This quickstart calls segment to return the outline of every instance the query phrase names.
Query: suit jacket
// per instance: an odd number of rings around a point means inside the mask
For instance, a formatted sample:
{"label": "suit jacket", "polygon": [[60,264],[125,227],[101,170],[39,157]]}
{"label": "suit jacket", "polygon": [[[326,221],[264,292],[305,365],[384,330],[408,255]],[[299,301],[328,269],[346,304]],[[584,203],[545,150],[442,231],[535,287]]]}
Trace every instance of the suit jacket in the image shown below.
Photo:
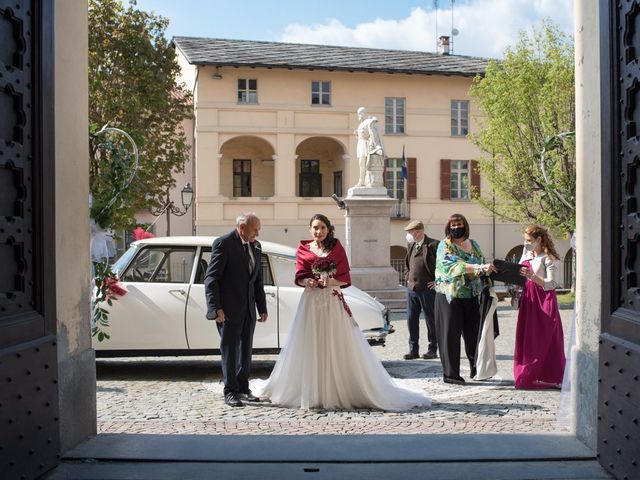
{"label": "suit jacket", "polygon": [[414,242],[409,245],[407,253],[405,257],[405,265],[406,269],[405,278],[408,288],[415,290],[427,290],[427,283],[435,281],[435,274],[436,254],[439,241],[431,238],[425,235],[420,253],[415,252],[416,243]]}
{"label": "suit jacket", "polygon": [[255,260],[255,267],[250,274],[241,238],[237,231],[233,231],[216,239],[212,245],[212,253],[205,277],[205,292],[207,304],[207,319],[214,320],[218,309],[223,309],[227,321],[240,321],[248,316],[252,321],[256,321],[256,306],[260,313],[267,313],[266,300],[262,276],[261,247],[259,243],[249,244]]}

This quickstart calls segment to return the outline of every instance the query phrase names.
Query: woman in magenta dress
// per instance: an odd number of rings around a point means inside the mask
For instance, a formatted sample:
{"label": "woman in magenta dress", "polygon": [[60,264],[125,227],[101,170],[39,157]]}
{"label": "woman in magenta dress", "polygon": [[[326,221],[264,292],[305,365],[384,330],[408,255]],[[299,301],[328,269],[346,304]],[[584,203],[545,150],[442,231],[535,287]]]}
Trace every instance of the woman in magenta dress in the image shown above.
{"label": "woman in magenta dress", "polygon": [[537,225],[530,225],[524,231],[524,252],[520,263],[524,265],[519,273],[527,278],[520,297],[514,356],[514,373],[515,389],[537,389],[558,387],[562,384],[565,362],[563,331],[556,295],[557,278],[560,261],[551,239],[546,229]]}
{"label": "woman in magenta dress", "polygon": [[390,377],[362,334],[340,289],[350,286],[349,264],[343,247],[333,234],[333,227],[327,217],[317,213],[311,218],[310,231],[313,239],[300,241],[297,252],[296,284],[305,288],[285,345],[279,356],[268,380],[252,380],[251,389],[256,395],[269,399],[275,404],[288,407],[306,409],[315,408],[373,408],[396,411],[409,409],[415,406],[430,406],[430,398],[420,389],[411,389]]}

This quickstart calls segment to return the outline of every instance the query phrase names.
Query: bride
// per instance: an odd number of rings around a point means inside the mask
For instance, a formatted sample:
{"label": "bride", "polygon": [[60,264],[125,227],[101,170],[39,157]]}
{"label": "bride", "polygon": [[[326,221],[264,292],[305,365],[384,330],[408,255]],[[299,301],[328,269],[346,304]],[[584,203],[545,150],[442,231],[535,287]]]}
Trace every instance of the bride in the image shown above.
{"label": "bride", "polygon": [[316,408],[332,409],[341,408],[375,408],[392,411],[404,410],[417,406],[430,406],[431,400],[421,389],[414,390],[391,378],[373,352],[353,317],[340,289],[350,285],[349,264],[343,247],[334,236],[334,228],[327,217],[318,213],[310,220],[310,233],[314,239],[301,241],[297,249],[296,284],[305,287],[287,342],[279,356],[268,380],[252,380],[251,389],[254,394],[282,406],[305,409]]}

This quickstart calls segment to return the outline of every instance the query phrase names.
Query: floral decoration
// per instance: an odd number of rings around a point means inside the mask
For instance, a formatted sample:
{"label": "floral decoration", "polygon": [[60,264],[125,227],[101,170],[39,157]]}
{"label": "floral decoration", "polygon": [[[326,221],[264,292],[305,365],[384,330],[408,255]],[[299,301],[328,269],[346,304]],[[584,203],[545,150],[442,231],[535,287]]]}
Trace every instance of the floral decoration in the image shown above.
{"label": "floral decoration", "polygon": [[99,262],[93,261],[95,289],[95,296],[93,300],[92,335],[96,337],[100,342],[111,337],[104,329],[109,326],[108,319],[108,310],[99,306],[98,304],[106,301],[107,305],[112,306],[113,302],[117,297],[125,295],[127,291],[119,282],[117,277],[113,272],[108,262]]}
{"label": "floral decoration", "polygon": [[334,261],[328,257],[318,257],[313,263],[311,267],[311,271],[317,279],[325,278],[330,278],[335,274],[337,270],[336,265]]}
{"label": "floral decoration", "polygon": [[343,307],[348,315],[350,316],[348,317],[352,317],[352,313],[341,291],[334,289],[332,293],[332,295],[336,296],[341,303],[342,303]]}

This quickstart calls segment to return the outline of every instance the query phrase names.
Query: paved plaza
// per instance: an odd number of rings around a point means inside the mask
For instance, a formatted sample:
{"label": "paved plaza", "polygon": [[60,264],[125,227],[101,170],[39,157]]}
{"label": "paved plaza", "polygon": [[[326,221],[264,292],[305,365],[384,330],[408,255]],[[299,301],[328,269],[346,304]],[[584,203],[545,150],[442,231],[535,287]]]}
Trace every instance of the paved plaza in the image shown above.
{"label": "paved plaza", "polygon": [[[404,314],[394,314],[392,322],[397,331],[388,336],[386,347],[373,347],[389,373],[413,386],[423,388],[433,399],[432,407],[399,413],[365,409],[349,410],[297,410],[277,407],[268,403],[250,404],[243,408],[229,408],[223,400],[219,357],[148,358],[140,359],[100,359],[97,363],[97,420],[99,433],[150,433],[173,434],[257,434],[261,435],[284,434],[414,434],[437,433],[534,433],[567,431],[557,425],[556,413],[561,397],[560,390],[523,391],[513,389],[512,366],[516,313],[502,301],[499,308],[500,335],[496,340],[499,374],[487,381],[469,381],[469,368],[466,359],[461,360],[462,376],[468,380],[465,386],[443,384],[439,359],[403,361],[401,356],[406,353],[408,336]],[[267,378],[274,364],[275,356],[254,356],[253,377]],[[566,345],[569,338],[572,310],[562,310]],[[426,345],[426,329],[421,319],[421,342]]]}

